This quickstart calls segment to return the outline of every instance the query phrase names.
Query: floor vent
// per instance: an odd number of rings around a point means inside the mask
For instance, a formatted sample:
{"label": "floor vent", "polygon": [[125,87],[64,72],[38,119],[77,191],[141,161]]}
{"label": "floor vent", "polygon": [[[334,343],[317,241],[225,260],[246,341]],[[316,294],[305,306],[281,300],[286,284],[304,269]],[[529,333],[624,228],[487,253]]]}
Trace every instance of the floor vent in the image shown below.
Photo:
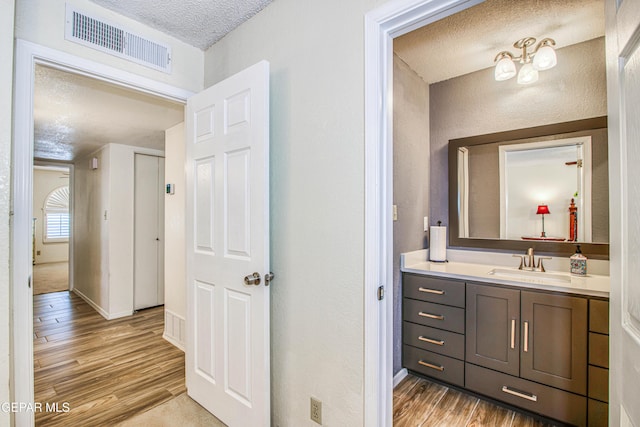
{"label": "floor vent", "polygon": [[66,14],[65,39],[69,40],[137,63],[167,73],[171,73],[171,48],[161,43],[155,42],[130,32],[123,28],[89,16],[75,9],[67,3]]}

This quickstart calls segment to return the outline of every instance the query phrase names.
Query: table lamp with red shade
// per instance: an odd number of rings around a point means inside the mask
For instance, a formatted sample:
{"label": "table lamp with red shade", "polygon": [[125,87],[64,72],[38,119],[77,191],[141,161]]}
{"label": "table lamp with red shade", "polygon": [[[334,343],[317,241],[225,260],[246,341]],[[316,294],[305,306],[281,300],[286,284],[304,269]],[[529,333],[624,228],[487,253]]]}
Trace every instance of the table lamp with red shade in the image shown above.
{"label": "table lamp with red shade", "polygon": [[544,215],[547,214],[551,214],[547,205],[541,204],[543,205],[538,205],[536,214],[542,215],[542,230],[541,237],[546,237],[546,234],[544,230]]}

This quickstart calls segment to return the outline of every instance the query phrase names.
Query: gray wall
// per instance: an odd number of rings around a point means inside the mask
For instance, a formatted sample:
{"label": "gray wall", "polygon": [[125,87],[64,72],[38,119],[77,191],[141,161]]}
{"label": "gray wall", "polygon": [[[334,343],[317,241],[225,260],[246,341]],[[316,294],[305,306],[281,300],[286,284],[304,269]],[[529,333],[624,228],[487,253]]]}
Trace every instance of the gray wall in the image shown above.
{"label": "gray wall", "polygon": [[448,140],[453,139],[607,115],[604,37],[557,50],[558,64],[555,68],[540,73],[540,78],[537,83],[527,86],[518,85],[514,79],[503,82],[496,82],[493,76],[494,70],[490,68],[430,85],[430,110],[431,158],[430,179],[432,183],[430,195],[430,215],[435,220],[443,218],[443,222],[448,223]]}
{"label": "gray wall", "polygon": [[426,247],[426,234],[423,230],[423,217],[428,215],[429,209],[428,193],[429,189],[429,115],[428,106],[429,92],[428,85],[398,57],[394,54],[394,108],[393,137],[394,151],[393,168],[394,172],[393,183],[394,204],[397,206],[398,218],[393,227],[394,241],[393,267],[394,275],[394,360],[393,366],[394,374],[401,370],[401,324],[402,320],[401,301],[401,279],[399,271],[399,253],[417,250]]}

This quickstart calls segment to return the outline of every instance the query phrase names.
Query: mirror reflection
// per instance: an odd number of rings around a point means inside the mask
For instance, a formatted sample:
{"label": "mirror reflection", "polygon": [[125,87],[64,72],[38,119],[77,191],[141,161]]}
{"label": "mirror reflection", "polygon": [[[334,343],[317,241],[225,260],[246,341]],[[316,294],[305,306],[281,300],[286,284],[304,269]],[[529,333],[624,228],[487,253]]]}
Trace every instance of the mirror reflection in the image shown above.
{"label": "mirror reflection", "polygon": [[541,137],[499,141],[474,144],[471,137],[469,143],[456,146],[457,170],[458,238],[524,240],[548,242],[559,242],[608,243],[608,180],[606,128],[591,131]]}

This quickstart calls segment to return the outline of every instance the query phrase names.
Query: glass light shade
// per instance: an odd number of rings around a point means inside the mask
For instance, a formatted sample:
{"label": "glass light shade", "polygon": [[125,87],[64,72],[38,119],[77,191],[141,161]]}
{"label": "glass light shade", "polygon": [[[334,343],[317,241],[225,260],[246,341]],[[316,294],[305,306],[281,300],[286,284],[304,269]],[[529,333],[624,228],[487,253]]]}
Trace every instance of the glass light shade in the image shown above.
{"label": "glass light shade", "polygon": [[535,55],[533,59],[533,68],[540,71],[549,69],[554,67],[557,63],[557,59],[555,51],[551,46],[546,45],[539,48]]}
{"label": "glass light shade", "polygon": [[501,81],[508,80],[516,75],[516,67],[514,63],[510,57],[504,57],[498,61],[495,67],[495,81]]}
{"label": "glass light shade", "polygon": [[523,65],[518,74],[517,81],[518,84],[529,84],[533,83],[537,81],[539,76],[537,71],[530,62]]}

